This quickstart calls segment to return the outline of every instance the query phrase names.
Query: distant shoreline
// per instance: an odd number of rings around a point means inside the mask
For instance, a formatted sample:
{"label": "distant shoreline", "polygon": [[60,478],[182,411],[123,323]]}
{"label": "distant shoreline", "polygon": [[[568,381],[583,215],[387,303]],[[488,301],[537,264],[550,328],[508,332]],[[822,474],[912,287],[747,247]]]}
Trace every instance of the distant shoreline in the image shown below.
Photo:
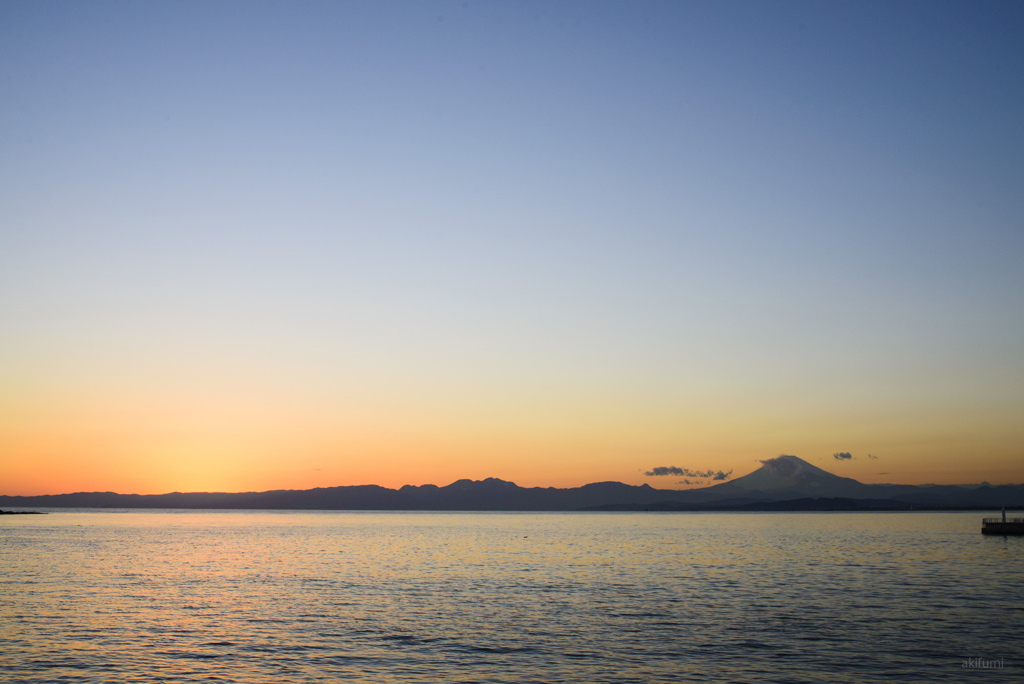
{"label": "distant shoreline", "polygon": [[[764,503],[741,506],[688,506],[684,507],[629,504],[620,504],[574,509],[450,508],[339,508],[208,506],[183,506],[53,505],[48,507],[55,509],[146,511],[195,511],[248,512],[267,511],[271,512],[402,513],[753,513],[803,512],[808,513],[877,512],[889,513],[893,512],[914,513],[937,512],[982,512],[1001,511],[1001,506],[860,506],[800,500]],[[47,511],[0,511],[1,515],[49,514]],[[1005,506],[1005,512],[1017,511],[1024,512],[1024,506]]]}
{"label": "distant shoreline", "polygon": [[630,485],[619,482],[599,482],[571,488],[523,487],[494,477],[481,480],[462,479],[445,486],[427,485],[405,485],[397,490],[377,485],[357,485],[294,490],[273,490],[258,492],[176,492],[144,495],[95,492],[32,496],[0,496],[0,506],[37,509],[74,508],[292,510],[464,511],[766,511],[984,510],[1024,508],[1024,485],[894,485],[865,484],[830,473],[796,457],[786,455],[764,461],[760,469],[737,479],[704,488],[684,490],[656,489],[647,484]]}

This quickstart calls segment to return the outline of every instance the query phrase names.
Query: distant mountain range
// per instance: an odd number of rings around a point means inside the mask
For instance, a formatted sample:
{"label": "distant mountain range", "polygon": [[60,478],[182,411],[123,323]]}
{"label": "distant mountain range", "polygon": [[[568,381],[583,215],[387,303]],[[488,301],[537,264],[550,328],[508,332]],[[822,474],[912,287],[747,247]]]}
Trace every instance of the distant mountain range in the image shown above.
{"label": "distant mountain range", "polygon": [[1024,507],[1024,485],[910,485],[866,484],[827,472],[795,456],[785,455],[763,461],[759,469],[735,480],[700,489],[682,490],[655,489],[646,484],[637,487],[616,482],[595,483],[573,488],[525,488],[493,477],[478,481],[463,479],[442,487],[434,485],[404,486],[396,490],[374,485],[237,493],[174,493],[155,495],[123,494],[100,492],[36,496],[0,496],[0,507],[78,507],[339,510],[589,511],[640,510],[671,511],[725,510],[905,510],[915,509]]}

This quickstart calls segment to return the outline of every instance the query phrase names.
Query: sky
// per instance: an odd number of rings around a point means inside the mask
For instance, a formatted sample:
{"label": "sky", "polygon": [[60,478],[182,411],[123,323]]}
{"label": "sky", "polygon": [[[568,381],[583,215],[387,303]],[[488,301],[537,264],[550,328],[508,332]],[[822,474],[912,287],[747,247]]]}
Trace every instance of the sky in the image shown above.
{"label": "sky", "polygon": [[80,491],[143,493],[292,489],[373,483],[391,487],[497,477],[526,486],[566,487],[607,480],[675,489],[713,481],[645,472],[748,473],[782,452],[867,483],[1024,483],[1024,6],[1017,2],[22,2],[0,2],[0,493],[28,495]]}

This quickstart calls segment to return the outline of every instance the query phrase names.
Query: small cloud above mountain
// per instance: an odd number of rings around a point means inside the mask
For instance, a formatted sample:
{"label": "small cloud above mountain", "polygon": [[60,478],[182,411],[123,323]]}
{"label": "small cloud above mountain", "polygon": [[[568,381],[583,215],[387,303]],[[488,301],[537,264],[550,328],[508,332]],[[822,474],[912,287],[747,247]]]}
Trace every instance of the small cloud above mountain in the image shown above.
{"label": "small cloud above mountain", "polygon": [[835,460],[844,461],[852,460],[854,458],[850,452],[838,452],[833,454],[833,457]]}
{"label": "small cloud above mountain", "polygon": [[656,467],[651,470],[646,472],[645,475],[649,477],[654,476],[677,475],[689,475],[690,473],[688,469],[684,469],[673,466],[663,467]]}
{"label": "small cloud above mountain", "polygon": [[[715,481],[723,481],[728,479],[732,475],[732,470],[727,471],[710,469],[704,471],[685,468],[681,468],[674,466],[660,466],[652,469],[644,474],[648,477],[665,476],[671,475],[682,476],[689,478],[709,478]],[[696,482],[692,483],[684,480],[685,484],[697,484]]]}

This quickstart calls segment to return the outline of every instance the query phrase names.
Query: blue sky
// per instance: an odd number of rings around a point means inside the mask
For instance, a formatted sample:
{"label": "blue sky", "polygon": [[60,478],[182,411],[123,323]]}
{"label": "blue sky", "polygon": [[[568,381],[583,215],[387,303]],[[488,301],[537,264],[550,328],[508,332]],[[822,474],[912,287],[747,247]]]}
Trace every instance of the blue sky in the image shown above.
{"label": "blue sky", "polygon": [[[1023,135],[1024,10],[1016,3],[428,3],[6,3],[0,7],[0,358],[5,449],[38,465],[4,476],[31,490],[63,463],[87,463],[98,481],[128,461],[224,463],[210,487],[258,486],[240,477],[257,460],[268,484],[293,466],[338,483],[494,475],[543,485],[632,478],[654,466],[747,470],[782,451],[813,460],[841,450],[882,455],[849,464],[850,474],[870,480],[882,464],[905,479],[1022,479],[1019,416],[1024,408]],[[156,482],[143,467],[127,487],[187,487],[203,478],[187,468]],[[275,447],[258,458],[244,435],[277,423]],[[191,411],[197,401],[220,420],[211,425]]]}

